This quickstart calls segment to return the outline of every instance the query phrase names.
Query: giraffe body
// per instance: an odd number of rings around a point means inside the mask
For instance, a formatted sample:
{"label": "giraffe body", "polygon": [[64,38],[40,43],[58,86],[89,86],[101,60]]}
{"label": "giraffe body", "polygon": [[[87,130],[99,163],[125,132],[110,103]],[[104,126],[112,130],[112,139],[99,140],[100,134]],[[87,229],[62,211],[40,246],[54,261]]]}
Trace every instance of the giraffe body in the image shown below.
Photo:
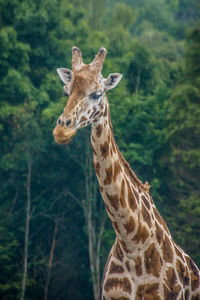
{"label": "giraffe body", "polygon": [[122,79],[120,74],[111,74],[105,81],[101,74],[101,68],[106,52],[102,47],[94,60],[90,65],[83,65],[81,54],[79,48],[73,48],[72,61],[73,74],[69,69],[59,69],[58,73],[65,84],[64,90],[71,95],[53,133],[56,141],[62,144],[69,141],[78,129],[92,123],[91,143],[93,150],[94,165],[102,197],[109,217],[116,233],[116,238],[105,267],[102,283],[102,300],[138,300],[187,299],[200,300],[200,273],[197,267],[191,259],[173,240],[167,226],[158,212],[152,199],[149,194],[149,188],[147,184],[142,184],[123,157],[118,148],[114,139],[110,118],[109,106],[105,92],[116,85]]}

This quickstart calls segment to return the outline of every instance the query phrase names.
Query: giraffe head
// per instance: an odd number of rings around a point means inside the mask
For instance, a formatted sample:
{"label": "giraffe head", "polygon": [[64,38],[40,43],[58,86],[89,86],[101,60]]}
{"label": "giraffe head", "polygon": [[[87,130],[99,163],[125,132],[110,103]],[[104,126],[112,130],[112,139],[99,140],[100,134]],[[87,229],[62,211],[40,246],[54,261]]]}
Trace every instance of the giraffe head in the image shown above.
{"label": "giraffe head", "polygon": [[53,132],[54,137],[56,142],[60,144],[67,144],[75,134],[79,128],[82,128],[94,122],[98,122],[102,116],[104,112],[106,104],[106,100],[105,93],[116,86],[122,78],[122,75],[118,73],[111,73],[105,80],[101,73],[102,66],[106,53],[106,49],[101,47],[91,64],[87,65],[83,63],[80,49],[76,47],[72,47],[72,70],[64,68],[58,68],[57,72],[64,84],[64,94],[69,97],[69,98],[62,114],[58,119],[57,124]]}

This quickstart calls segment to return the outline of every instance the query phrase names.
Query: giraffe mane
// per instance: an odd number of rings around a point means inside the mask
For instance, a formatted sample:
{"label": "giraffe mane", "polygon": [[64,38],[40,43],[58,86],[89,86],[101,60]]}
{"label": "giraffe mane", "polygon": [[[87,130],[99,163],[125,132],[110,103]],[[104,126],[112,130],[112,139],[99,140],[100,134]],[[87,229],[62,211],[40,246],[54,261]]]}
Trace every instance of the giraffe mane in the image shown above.
{"label": "giraffe mane", "polygon": [[[138,186],[142,190],[147,193],[149,194],[150,186],[147,180],[144,184],[141,180],[140,180],[131,168],[129,164],[125,159],[121,153],[117,144],[115,141],[112,127],[111,118],[110,110],[108,110],[108,116],[109,124],[111,129],[112,135],[112,141],[115,143],[116,149],[118,153],[120,161],[124,168],[126,173],[130,178],[133,184]],[[108,100],[107,98],[107,102],[108,104]]]}
{"label": "giraffe mane", "polygon": [[129,164],[124,158],[119,149],[117,145],[116,144],[117,153],[118,151],[119,158],[122,164],[123,165],[126,172],[129,176],[134,185],[135,185],[135,184],[145,192],[149,194],[150,186],[147,181],[144,183],[142,183],[142,182],[137,176],[131,168]]}

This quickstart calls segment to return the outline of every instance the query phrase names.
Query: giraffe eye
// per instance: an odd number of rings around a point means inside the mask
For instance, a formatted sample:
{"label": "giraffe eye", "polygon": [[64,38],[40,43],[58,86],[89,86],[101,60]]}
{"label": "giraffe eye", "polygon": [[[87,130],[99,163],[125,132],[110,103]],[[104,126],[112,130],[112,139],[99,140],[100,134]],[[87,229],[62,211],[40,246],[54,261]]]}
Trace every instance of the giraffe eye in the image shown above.
{"label": "giraffe eye", "polygon": [[58,125],[61,125],[62,123],[61,119],[59,117],[58,121]]}
{"label": "giraffe eye", "polygon": [[102,92],[101,92],[97,91],[99,92],[95,92],[91,94],[90,93],[90,98],[95,100],[99,99],[102,95]]}
{"label": "giraffe eye", "polygon": [[71,120],[67,120],[65,123],[66,126],[69,126],[71,124]]}

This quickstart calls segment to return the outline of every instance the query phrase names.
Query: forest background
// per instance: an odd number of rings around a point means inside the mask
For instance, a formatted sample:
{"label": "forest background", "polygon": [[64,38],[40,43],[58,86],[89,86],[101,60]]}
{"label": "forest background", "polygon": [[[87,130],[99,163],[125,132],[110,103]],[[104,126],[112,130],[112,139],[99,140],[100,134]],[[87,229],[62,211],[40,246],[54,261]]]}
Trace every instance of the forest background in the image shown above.
{"label": "forest background", "polygon": [[120,149],[140,179],[151,183],[151,193],[158,209],[166,221],[174,239],[194,260],[200,267],[200,188],[199,184],[200,158],[200,17],[199,5],[197,0],[64,0],[0,0],[0,150],[1,154],[0,161],[0,298],[5,300],[22,299],[58,299],[98,299],[100,282],[105,262],[115,237],[111,224],[106,214],[99,192],[92,164],[92,156],[90,146],[90,128],[80,130],[68,146],[59,146],[53,141],[52,130],[67,101],[63,94],[62,84],[56,73],[56,67],[71,67],[71,47],[75,45],[81,48],[85,63],[90,62],[100,47],[104,46],[108,51],[103,70],[104,77],[113,72],[123,73],[123,79],[115,90],[108,93],[115,137]]}

